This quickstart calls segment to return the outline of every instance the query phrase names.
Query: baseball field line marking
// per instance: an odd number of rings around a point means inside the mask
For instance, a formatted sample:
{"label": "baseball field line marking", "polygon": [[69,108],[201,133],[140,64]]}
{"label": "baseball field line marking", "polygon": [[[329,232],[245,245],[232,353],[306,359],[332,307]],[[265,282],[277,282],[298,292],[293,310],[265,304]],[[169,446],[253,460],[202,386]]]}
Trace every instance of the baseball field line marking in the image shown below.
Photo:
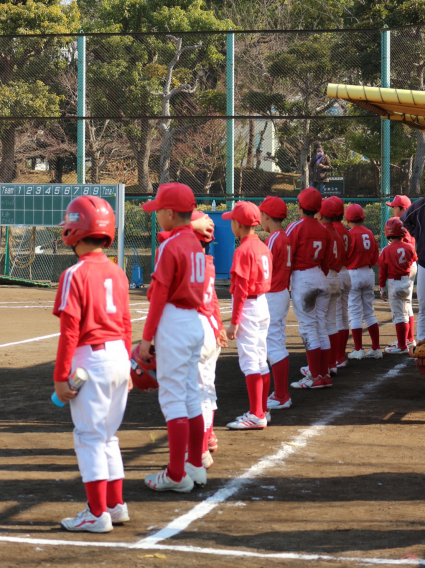
{"label": "baseball field line marking", "polygon": [[198,504],[188,512],[175,519],[162,529],[151,535],[143,538],[133,545],[134,548],[148,548],[177,535],[186,529],[194,522],[201,519],[222,503],[253,482],[258,476],[263,475],[269,469],[277,465],[284,465],[285,460],[300,449],[305,447],[310,439],[317,436],[336,419],[352,410],[359,401],[385,380],[396,376],[408,365],[409,361],[405,361],[384,374],[378,375],[374,381],[367,384],[357,391],[350,395],[348,402],[345,397],[333,412],[326,416],[324,411],[322,417],[311,426],[304,430],[292,440],[293,446],[284,445],[274,454],[263,458],[258,462],[239,476],[230,480],[210,497]]}
{"label": "baseball field line marking", "polygon": [[[350,562],[359,564],[380,565],[409,566],[425,566],[425,560],[417,559],[396,559],[351,557],[323,555],[294,553],[261,553],[228,549],[219,549],[172,545],[162,545],[158,544],[151,547],[149,550],[168,550],[178,552],[185,552],[206,554],[223,556],[246,557],[250,557],[266,559],[270,558],[277,559],[313,561]],[[129,543],[117,542],[110,542],[70,541],[22,537],[14,537],[0,536],[0,542],[6,542],[35,545],[50,546],[65,546],[111,548],[123,548],[128,549],[132,547]]]}

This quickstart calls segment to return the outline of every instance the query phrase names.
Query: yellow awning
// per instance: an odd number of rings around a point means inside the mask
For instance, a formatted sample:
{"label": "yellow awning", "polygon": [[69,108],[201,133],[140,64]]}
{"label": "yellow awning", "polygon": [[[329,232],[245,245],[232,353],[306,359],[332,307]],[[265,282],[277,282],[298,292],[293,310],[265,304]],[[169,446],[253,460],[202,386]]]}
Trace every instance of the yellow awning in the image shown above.
{"label": "yellow awning", "polygon": [[425,92],[411,90],[361,86],[354,85],[336,84],[328,84],[327,95],[330,98],[339,98],[350,102],[377,114],[383,119],[387,119],[399,121],[418,129],[425,130]]}

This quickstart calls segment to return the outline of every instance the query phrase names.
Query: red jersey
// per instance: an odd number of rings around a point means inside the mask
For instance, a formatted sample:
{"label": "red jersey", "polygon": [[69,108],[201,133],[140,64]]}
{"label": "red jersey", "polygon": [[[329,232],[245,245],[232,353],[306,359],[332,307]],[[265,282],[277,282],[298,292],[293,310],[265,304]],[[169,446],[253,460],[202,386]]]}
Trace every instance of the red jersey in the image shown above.
{"label": "red jersey", "polygon": [[202,305],[196,309],[197,311],[207,317],[217,337],[220,330],[224,328],[221,318],[219,303],[215,289],[215,267],[213,261],[213,257],[209,255],[206,255],[205,277],[204,286],[204,300]]}
{"label": "red jersey", "polygon": [[54,306],[53,314],[61,318],[61,337],[59,342],[57,362],[54,375],[54,381],[67,381],[76,346],[97,345],[108,341],[121,340],[125,342],[128,351],[131,352],[131,326],[129,306],[128,280],[121,268],[114,263],[101,253],[89,253],[80,257],[78,263],[68,269],[61,275]]}
{"label": "red jersey", "polygon": [[331,240],[329,232],[317,219],[310,217],[303,217],[298,221],[294,222],[287,227],[286,232],[290,240],[292,257],[292,270],[304,270],[313,268],[319,266],[326,269],[331,261]]}
{"label": "red jersey", "polygon": [[407,233],[403,240],[403,242],[405,242],[411,245],[415,251],[416,245],[416,241],[414,237],[407,231]]}
{"label": "red jersey", "polygon": [[341,237],[337,232],[334,227],[332,223],[324,223],[323,225],[329,232],[331,239],[330,247],[331,253],[328,264],[326,268],[329,270],[334,270],[339,273],[343,265],[343,261],[345,257],[345,250],[343,241]]}
{"label": "red jersey", "polygon": [[358,225],[349,231],[351,240],[348,252],[347,263],[347,269],[355,269],[366,266],[372,267],[377,263],[379,256],[379,251],[377,243],[372,232],[362,225]]}
{"label": "red jersey", "polygon": [[270,291],[272,270],[273,268],[271,252],[264,243],[260,240],[256,234],[250,234],[241,239],[241,245],[235,250],[231,270],[231,281],[230,292],[233,296],[232,324],[238,325],[244,302],[250,296],[256,296]]}
{"label": "red jersey", "polygon": [[378,263],[380,268],[379,275],[379,283],[381,288],[385,287],[387,279],[393,279],[398,280],[403,276],[409,276],[411,267],[412,265],[418,258],[415,251],[411,245],[403,241],[394,241],[382,250]]}
{"label": "red jersey", "polygon": [[289,283],[291,271],[291,248],[289,239],[283,229],[272,232],[265,242],[266,245],[272,253],[273,266],[270,292],[279,292],[289,288]]}
{"label": "red jersey", "polygon": [[347,260],[348,252],[351,240],[350,237],[350,232],[341,221],[334,221],[333,225],[336,231],[341,237],[343,241],[344,246],[342,266],[347,266]]}
{"label": "red jersey", "polygon": [[172,230],[168,239],[160,245],[152,278],[148,291],[147,297],[150,303],[148,315],[142,337],[147,341],[151,341],[155,333],[166,302],[182,309],[198,309],[203,302],[205,271],[205,255],[199,241],[195,235],[191,225],[183,225]]}

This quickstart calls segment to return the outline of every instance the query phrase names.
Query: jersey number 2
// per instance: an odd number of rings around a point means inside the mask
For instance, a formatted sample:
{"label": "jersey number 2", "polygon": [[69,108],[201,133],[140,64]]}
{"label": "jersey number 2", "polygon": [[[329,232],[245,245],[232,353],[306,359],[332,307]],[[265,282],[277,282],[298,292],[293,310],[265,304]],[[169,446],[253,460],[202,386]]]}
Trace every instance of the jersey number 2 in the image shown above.
{"label": "jersey number 2", "polygon": [[114,314],[117,312],[117,308],[114,304],[113,299],[113,283],[112,279],[107,279],[104,281],[104,285],[106,292],[106,312],[110,314]]}

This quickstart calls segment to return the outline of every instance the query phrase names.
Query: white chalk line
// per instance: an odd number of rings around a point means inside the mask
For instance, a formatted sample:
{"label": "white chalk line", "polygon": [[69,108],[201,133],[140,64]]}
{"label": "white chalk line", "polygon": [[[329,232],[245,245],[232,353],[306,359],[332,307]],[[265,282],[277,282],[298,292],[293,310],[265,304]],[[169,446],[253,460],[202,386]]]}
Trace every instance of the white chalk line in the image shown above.
{"label": "white chalk line", "polygon": [[[336,556],[312,554],[292,553],[263,553],[229,549],[222,549],[206,548],[190,546],[166,545],[157,544],[150,547],[149,550],[167,550],[177,552],[184,552],[206,554],[218,556],[249,557],[268,559],[270,558],[277,559],[315,561],[350,562],[359,564],[382,565],[409,566],[425,566],[425,560],[417,559],[393,559],[377,558]],[[81,541],[46,539],[22,537],[16,537],[0,536],[0,542],[5,542],[34,545],[47,546],[66,546],[102,548],[116,548],[133,549],[132,545],[128,543],[118,542]]]}
{"label": "white chalk line", "polygon": [[290,442],[295,445],[289,446],[285,444],[274,454],[263,458],[257,463],[239,476],[228,482],[211,496],[197,505],[187,513],[173,520],[165,527],[152,535],[141,539],[133,546],[137,548],[147,548],[159,542],[173,537],[183,531],[192,523],[202,518],[219,505],[248,485],[253,482],[256,477],[263,475],[265,471],[277,465],[281,467],[286,459],[301,448],[305,447],[310,439],[317,436],[334,420],[352,410],[359,401],[386,379],[395,377],[408,365],[409,361],[404,361],[382,375],[378,375],[374,381],[350,395],[348,403],[344,397],[339,406],[329,414],[329,410],[324,411],[323,416],[307,429],[302,430],[300,434]]}

